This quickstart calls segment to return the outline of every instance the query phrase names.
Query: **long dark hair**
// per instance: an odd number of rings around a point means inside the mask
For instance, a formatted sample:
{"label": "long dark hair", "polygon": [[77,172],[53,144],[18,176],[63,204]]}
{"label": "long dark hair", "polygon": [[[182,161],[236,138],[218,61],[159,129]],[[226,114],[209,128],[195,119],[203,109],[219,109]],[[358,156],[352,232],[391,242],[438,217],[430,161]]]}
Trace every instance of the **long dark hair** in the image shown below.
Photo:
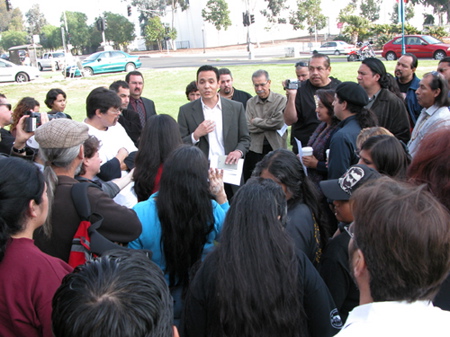
{"label": "long dark hair", "polygon": [[139,142],[139,150],[136,155],[135,160],[135,168],[133,176],[134,184],[134,190],[140,202],[148,199],[155,187],[155,180],[159,167],[164,163],[171,152],[176,148],[182,144],[178,123],[170,115],[161,114],[152,116],[148,119],[142,132]]}
{"label": "long dark hair", "polygon": [[19,158],[2,158],[0,161],[0,262],[3,260],[7,245],[12,236],[24,230],[30,200],[34,200],[37,205],[41,203],[45,185],[44,178],[38,167],[29,162]]}
{"label": "long dark hair", "polygon": [[304,336],[307,330],[305,316],[301,299],[303,295],[301,290],[298,270],[299,266],[292,240],[283,229],[286,218],[286,200],[283,191],[279,185],[271,180],[259,178],[251,178],[235,195],[223,227],[221,242],[217,249],[207,258],[217,262],[215,281],[217,306],[212,313],[218,316],[220,324],[211,328],[216,336],[262,337],[285,336]]}
{"label": "long dark hair", "polygon": [[165,164],[160,183],[160,188],[156,203],[162,231],[161,241],[166,263],[166,272],[169,276],[169,286],[181,285],[187,286],[189,278],[189,269],[201,258],[203,247],[206,242],[207,236],[212,230],[214,226],[214,220],[212,202],[213,197],[210,193],[208,179],[208,160],[201,150],[193,146],[182,146],[171,153]]}
{"label": "long dark hair", "polygon": [[318,190],[312,181],[307,177],[299,160],[293,152],[285,149],[278,149],[266,155],[256,166],[252,176],[259,177],[264,169],[274,176],[281,183],[285,185],[288,190],[292,195],[292,199],[288,200],[288,205],[299,203],[303,203],[307,205],[311,211],[319,226],[321,239],[322,248],[330,235],[328,227],[328,223],[324,215],[325,211],[321,209],[320,196]]}
{"label": "long dark hair", "polygon": [[369,152],[374,165],[379,173],[395,178],[402,179],[406,179],[406,172],[411,160],[410,156],[406,151],[405,146],[401,144],[399,140],[392,136],[386,135],[377,135],[369,138],[365,141],[361,147],[361,149]]}
{"label": "long dark hair", "polygon": [[40,104],[38,101],[31,97],[23,97],[17,104],[12,114],[13,122],[10,129],[13,131],[15,130],[20,119],[24,114],[29,112],[29,111],[34,109],[36,106],[40,106]]}

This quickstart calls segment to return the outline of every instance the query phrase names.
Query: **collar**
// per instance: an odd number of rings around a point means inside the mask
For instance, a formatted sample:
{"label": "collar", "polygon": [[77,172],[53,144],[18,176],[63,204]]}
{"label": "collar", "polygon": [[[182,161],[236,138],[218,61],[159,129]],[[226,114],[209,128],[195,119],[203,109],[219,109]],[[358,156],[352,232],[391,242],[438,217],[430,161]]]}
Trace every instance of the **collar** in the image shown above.
{"label": "collar", "polygon": [[375,101],[376,99],[379,95],[382,89],[381,87],[380,90],[374,94],[371,98],[369,96],[369,102]]}
{"label": "collar", "polygon": [[438,105],[434,105],[426,109],[424,107],[424,112],[430,116],[434,116],[432,115],[437,112],[441,107],[436,106]]}
{"label": "collar", "polygon": [[272,91],[270,89],[268,97],[265,100],[261,99],[257,94],[258,99],[257,100],[257,104],[265,104],[267,102],[273,102],[273,96],[274,96]]}
{"label": "collar", "polygon": [[[221,97],[219,94],[220,93],[217,93],[218,101],[217,103],[212,109],[216,108],[216,107],[221,110],[222,110],[222,106]],[[203,102],[203,98],[201,96],[200,100],[202,107],[202,109],[211,109]]]}
{"label": "collar", "polygon": [[339,121],[341,122],[337,125],[341,128],[347,124],[351,121],[356,119],[356,114],[353,114],[351,115],[345,119],[341,121]]}

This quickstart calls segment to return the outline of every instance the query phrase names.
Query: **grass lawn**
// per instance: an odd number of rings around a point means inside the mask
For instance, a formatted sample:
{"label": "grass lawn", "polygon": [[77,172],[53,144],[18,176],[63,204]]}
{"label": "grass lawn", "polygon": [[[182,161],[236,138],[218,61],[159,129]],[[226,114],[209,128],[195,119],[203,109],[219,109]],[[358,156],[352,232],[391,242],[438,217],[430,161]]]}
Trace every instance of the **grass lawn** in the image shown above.
{"label": "grass lawn", "polygon": [[[30,96],[38,100],[41,104],[41,111],[49,111],[44,103],[46,92],[52,88],[61,88],[67,93],[68,103],[65,112],[71,115],[74,120],[82,121],[85,117],[85,100],[90,91],[99,86],[109,86],[113,81],[125,79],[125,72],[102,75],[97,75],[87,78],[63,79],[60,72],[41,72],[42,79],[37,82],[30,82],[22,84],[13,83],[0,85],[0,92],[6,95],[13,106],[23,97]],[[188,102],[185,95],[185,88],[188,83],[194,80],[197,68],[187,67],[185,68],[157,69],[141,69],[145,79],[145,86],[143,96],[154,100],[158,114],[168,114],[176,119],[179,107]],[[297,60],[293,59],[292,64],[276,64],[278,63],[260,65],[256,64],[229,67],[233,74],[235,87],[255,95],[251,80],[252,73],[259,69],[264,69],[269,72],[272,82],[271,88],[274,92],[283,93],[281,82],[286,79],[295,77],[294,64]],[[340,62],[332,64],[332,75],[342,81],[355,81],[360,62]],[[425,73],[436,69],[439,61],[429,60],[420,60],[417,74],[420,78]],[[385,62],[387,71],[393,73],[396,62]]]}

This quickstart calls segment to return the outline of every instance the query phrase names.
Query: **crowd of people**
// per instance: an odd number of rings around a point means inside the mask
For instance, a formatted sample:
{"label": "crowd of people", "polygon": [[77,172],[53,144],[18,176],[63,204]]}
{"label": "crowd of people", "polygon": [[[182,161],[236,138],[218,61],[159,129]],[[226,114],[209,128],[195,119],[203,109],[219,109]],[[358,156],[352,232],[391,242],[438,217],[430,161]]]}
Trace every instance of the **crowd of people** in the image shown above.
{"label": "crowd of people", "polygon": [[[400,336],[447,335],[450,305],[450,57],[440,61],[436,71],[426,73],[421,80],[416,75],[418,58],[408,53],[399,58],[393,76],[376,57],[363,60],[353,82],[342,82],[331,76],[330,58],[316,53],[309,60],[296,63],[297,90],[284,83],[286,96],[272,91],[269,72],[259,68],[251,76],[256,96],[235,88],[231,70],[205,65],[197,69],[196,80],[186,85],[187,104],[180,107],[177,120],[166,114],[157,114],[153,100],[143,97],[144,75],[132,70],[123,80],[92,90],[86,98],[86,118],[80,123],[65,112],[67,94],[57,87],[48,91],[45,102],[49,112],[40,111],[40,103],[32,97],[23,97],[13,109],[6,96],[0,94],[0,298],[0,336],[102,336],[314,336]],[[80,200],[73,191],[83,183],[87,194]],[[80,212],[80,204],[88,205],[89,215]],[[112,245],[98,247],[98,238]],[[74,266],[73,255],[83,256]],[[88,222],[85,235],[79,232]]]}

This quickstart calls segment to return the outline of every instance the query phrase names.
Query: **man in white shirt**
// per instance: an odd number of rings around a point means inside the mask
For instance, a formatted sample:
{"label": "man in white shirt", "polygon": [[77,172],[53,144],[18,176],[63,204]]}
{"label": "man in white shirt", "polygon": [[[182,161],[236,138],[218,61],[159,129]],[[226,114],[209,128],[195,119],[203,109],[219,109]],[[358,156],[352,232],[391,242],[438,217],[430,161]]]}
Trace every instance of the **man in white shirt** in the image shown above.
{"label": "man in white shirt", "polygon": [[447,82],[443,75],[435,71],[424,74],[423,79],[419,82],[419,87],[416,91],[418,102],[423,108],[423,109],[417,120],[416,124],[413,130],[411,138],[408,144],[408,149],[411,155],[414,156],[422,139],[428,134],[437,130],[438,128],[450,125],[450,111],[448,108],[450,104],[450,99],[448,95],[449,90]]}
{"label": "man in white shirt", "polygon": [[[245,112],[242,103],[233,101],[219,96],[217,91],[219,87],[219,72],[217,68],[208,65],[204,65],[197,70],[197,87],[202,98],[189,103],[180,107],[178,118],[182,139],[187,144],[198,146],[204,153],[210,161],[220,156],[226,155],[226,164],[236,164],[240,158],[243,158],[249,149],[250,141]],[[226,185],[226,191],[229,199],[238,187],[233,187]]]}
{"label": "man in white shirt", "polygon": [[450,216],[443,205],[421,186],[414,186],[396,181],[387,177],[379,178],[374,184],[366,184],[356,191],[351,198],[354,221],[347,230],[351,238],[349,245],[349,260],[351,273],[360,291],[359,305],[351,311],[343,328],[337,337],[370,336],[394,337],[401,336],[415,337],[424,336],[448,336],[448,322],[450,322],[450,313],[433,306],[431,302],[450,270]]}
{"label": "man in white shirt", "polygon": [[[134,156],[137,150],[133,142],[127,134],[124,128],[118,122],[121,104],[121,100],[116,93],[103,87],[99,87],[91,91],[86,100],[86,105],[87,117],[84,122],[89,128],[89,134],[97,137],[101,142],[101,146],[99,150],[99,154],[102,161],[100,172],[97,176],[102,180],[107,181],[124,176],[134,167]],[[128,207],[132,207],[138,200],[131,191],[132,184],[130,184],[116,196],[115,201]]]}

